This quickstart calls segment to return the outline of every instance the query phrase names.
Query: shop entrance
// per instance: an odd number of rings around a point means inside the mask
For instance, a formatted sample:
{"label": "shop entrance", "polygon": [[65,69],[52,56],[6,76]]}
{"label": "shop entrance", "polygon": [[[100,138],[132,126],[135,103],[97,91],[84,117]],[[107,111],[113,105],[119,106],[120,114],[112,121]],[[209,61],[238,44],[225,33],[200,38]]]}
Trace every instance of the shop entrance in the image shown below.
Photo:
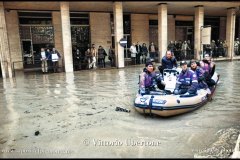
{"label": "shop entrance", "polygon": [[90,46],[90,32],[89,19],[89,15],[88,13],[74,12],[70,12],[70,16],[71,32],[72,49],[73,63],[73,67],[75,71],[78,70],[85,69],[89,68],[87,67],[88,65],[87,59],[85,56],[85,52]]}
{"label": "shop entrance", "polygon": [[32,44],[31,40],[22,40],[22,44],[23,58],[24,64],[23,62],[24,68],[28,65],[32,65],[34,63],[33,59],[34,59],[32,52]]}
{"label": "shop entrance", "polygon": [[[87,69],[87,60],[85,57],[85,52],[88,48],[90,43],[89,34],[89,27],[88,25],[84,26],[76,25],[72,25],[71,28],[72,45],[73,61],[74,66],[74,70]],[[77,55],[77,50],[79,50],[80,56]]]}
{"label": "shop entrance", "polygon": [[23,60],[24,68],[41,68],[40,53],[41,48],[49,49],[51,50],[54,46],[54,35],[53,26],[45,25],[38,26],[26,25],[27,26],[24,25],[20,26],[20,35],[22,44]]}
{"label": "shop entrance", "polygon": [[19,21],[20,27],[19,25],[20,40],[22,49],[23,65],[24,69],[33,68],[40,69],[41,67],[40,54],[40,48],[42,47],[46,49],[48,48],[51,49],[54,45],[54,29],[52,23],[52,13],[48,11],[19,11],[18,13]]}

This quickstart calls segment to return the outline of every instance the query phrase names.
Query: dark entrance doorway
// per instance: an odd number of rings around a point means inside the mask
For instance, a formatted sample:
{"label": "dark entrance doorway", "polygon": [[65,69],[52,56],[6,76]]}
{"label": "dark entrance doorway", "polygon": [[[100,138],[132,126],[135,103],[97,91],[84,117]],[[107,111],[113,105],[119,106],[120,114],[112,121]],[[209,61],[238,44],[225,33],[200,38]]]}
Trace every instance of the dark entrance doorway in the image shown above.
{"label": "dark entrance doorway", "polygon": [[50,25],[32,26],[27,25],[29,26],[22,25],[21,27],[20,25],[20,33],[22,45],[23,54],[24,68],[41,68],[40,53],[41,48],[50,49],[52,49],[54,46],[54,36],[53,32],[54,32],[53,26]]}
{"label": "dark entrance doorway", "polygon": [[89,42],[90,44],[89,37],[89,26],[71,26],[71,30],[72,42],[72,46],[73,50],[79,49],[80,52],[83,53],[87,50],[88,46]]}
{"label": "dark entrance doorway", "polygon": [[22,11],[18,12],[20,27],[20,36],[22,47],[24,69],[30,68],[34,68],[40,71],[41,67],[40,54],[40,50],[41,48],[50,49],[54,46],[54,29],[52,23],[52,13],[48,11],[36,11],[38,12],[32,11]]}
{"label": "dark entrance doorway", "polygon": [[220,21],[220,17],[207,17],[205,18],[204,19],[204,26],[208,26],[207,25],[211,26],[211,40],[215,40],[216,43],[219,39],[219,31]]}
{"label": "dark entrance doorway", "polygon": [[[87,59],[85,56],[85,52],[88,48],[90,44],[90,35],[89,18],[89,14],[87,13],[75,12],[71,12],[70,14],[71,32],[72,47],[73,65],[74,70],[77,71],[75,70],[87,69],[88,64]],[[77,50],[79,51],[77,55]]]}
{"label": "dark entrance doorway", "polygon": [[23,61],[24,68],[29,67],[31,66],[29,65],[33,65],[34,61],[32,60],[34,60],[32,49],[32,44],[31,40],[22,40],[22,45],[23,55],[23,59],[24,63]]}
{"label": "dark entrance doorway", "polygon": [[[74,66],[74,70],[87,69],[87,61],[85,57],[85,52],[88,48],[90,42],[89,35],[89,26],[81,26],[73,25],[75,26],[71,26],[71,30],[72,44],[73,62]],[[77,50],[79,50],[80,56],[77,56],[76,54]],[[78,57],[80,58],[77,58]]]}

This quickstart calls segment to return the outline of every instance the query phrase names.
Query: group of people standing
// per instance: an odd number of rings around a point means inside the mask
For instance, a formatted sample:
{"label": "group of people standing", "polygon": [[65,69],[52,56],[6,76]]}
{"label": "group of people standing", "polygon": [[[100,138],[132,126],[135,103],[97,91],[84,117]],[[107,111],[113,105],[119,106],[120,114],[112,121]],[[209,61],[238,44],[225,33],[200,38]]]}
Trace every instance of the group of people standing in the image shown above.
{"label": "group of people standing", "polygon": [[[148,47],[147,47],[146,43],[143,43],[141,46],[138,41],[137,43],[132,43],[131,47],[130,48],[131,57],[133,64],[142,64],[146,63],[146,60],[147,58],[154,59],[158,57],[159,53],[157,46],[156,46],[152,41]],[[169,43],[167,49],[172,52],[174,53],[175,57],[179,60],[189,59],[193,58],[194,54],[193,51],[193,47],[191,43],[190,44],[190,40],[184,41],[178,40],[180,41],[169,41]]]}
{"label": "group of people standing", "polygon": [[[186,40],[182,42],[181,40],[177,41],[170,41],[168,45],[167,49],[173,52],[174,52],[175,57],[179,60],[192,59],[194,55],[193,49],[193,45],[191,44],[190,40]],[[212,40],[210,44],[204,44],[203,46],[203,50],[204,54],[208,54],[212,57],[214,58],[219,57],[223,57],[227,56],[227,47],[228,49],[227,41],[225,40],[221,40],[217,39],[219,40]],[[237,39],[234,42],[234,51],[235,55],[240,55],[240,43],[239,38],[235,38]]]}
{"label": "group of people standing", "polygon": [[[180,74],[178,76],[176,86],[173,92],[173,94],[182,94],[187,95],[192,94],[196,94],[198,89],[206,89],[209,95],[210,94],[211,94],[210,88],[214,85],[215,85],[215,81],[211,79],[215,70],[215,64],[212,60],[209,54],[205,54],[205,56],[203,60],[199,62],[195,60],[191,60],[189,64],[185,61],[180,61],[180,66],[182,70]],[[177,61],[175,57],[171,51],[170,50],[166,52],[166,54],[162,59],[162,65],[158,67],[160,74],[156,75],[155,69],[154,62],[150,61],[147,62],[143,71],[140,75],[139,89],[139,93],[143,95],[145,94],[149,94],[150,91],[155,91],[156,89],[156,84],[159,89],[164,90],[165,86],[165,82],[163,80],[163,70],[166,69],[170,69],[177,68],[178,66]]]}
{"label": "group of people standing", "polygon": [[58,72],[58,66],[59,66],[58,62],[61,57],[60,53],[54,48],[53,47],[51,51],[48,47],[48,49],[41,48],[41,52],[40,57],[41,63],[42,73],[48,73],[51,69],[54,72]]}
{"label": "group of people standing", "polygon": [[147,58],[150,57],[151,59],[155,59],[157,56],[157,48],[152,41],[151,43],[148,48],[146,44],[147,43],[143,43],[141,46],[138,41],[137,43],[132,43],[132,45],[131,45],[129,50],[130,50],[132,62],[134,64],[142,64],[146,63]]}
{"label": "group of people standing", "polygon": [[110,61],[111,67],[114,67],[115,65],[115,55],[114,48],[113,50],[111,46],[109,49],[108,54],[106,53],[105,49],[100,45],[97,50],[94,43],[92,46],[88,48],[85,52],[86,53],[80,53],[79,49],[78,48],[75,52],[74,59],[74,63],[76,67],[76,69],[83,69],[83,67],[84,65],[86,69],[95,69],[98,67],[105,68],[106,66],[106,58],[107,56]]}
{"label": "group of people standing", "polygon": [[228,48],[226,40],[222,41],[223,40],[217,40],[216,43],[214,39],[213,41],[212,39],[211,44],[203,45],[203,49],[204,53],[206,53],[215,58],[218,57],[223,57],[227,56],[227,48]]}
{"label": "group of people standing", "polygon": [[175,57],[179,60],[181,60],[192,59],[192,58],[194,55],[193,50],[193,46],[190,41],[191,40],[186,40],[182,42],[181,40],[177,41],[170,41],[168,45],[167,49],[173,52],[174,52]]}

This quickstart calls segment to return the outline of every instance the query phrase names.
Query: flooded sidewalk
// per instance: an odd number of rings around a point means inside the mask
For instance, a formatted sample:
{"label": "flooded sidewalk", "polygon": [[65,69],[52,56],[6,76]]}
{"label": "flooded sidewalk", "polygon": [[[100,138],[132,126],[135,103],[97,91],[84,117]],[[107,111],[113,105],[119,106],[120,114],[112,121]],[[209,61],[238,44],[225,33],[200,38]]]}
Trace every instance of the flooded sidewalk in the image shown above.
{"label": "flooded sidewalk", "polygon": [[[0,80],[0,154],[0,158],[92,158],[181,158],[208,157],[216,157],[221,158],[230,157],[235,146],[237,138],[240,133],[240,109],[239,105],[240,75],[239,61],[234,62],[217,62],[217,72],[221,75],[220,80],[220,85],[218,86],[213,100],[197,110],[186,114],[167,118],[144,116],[135,111],[133,103],[138,87],[138,76],[142,70],[142,66],[135,66],[122,69],[107,69],[79,71],[72,73],[56,73],[50,74],[28,73],[17,73],[16,78],[12,79]],[[120,107],[131,111],[129,112],[115,111],[116,107]]]}

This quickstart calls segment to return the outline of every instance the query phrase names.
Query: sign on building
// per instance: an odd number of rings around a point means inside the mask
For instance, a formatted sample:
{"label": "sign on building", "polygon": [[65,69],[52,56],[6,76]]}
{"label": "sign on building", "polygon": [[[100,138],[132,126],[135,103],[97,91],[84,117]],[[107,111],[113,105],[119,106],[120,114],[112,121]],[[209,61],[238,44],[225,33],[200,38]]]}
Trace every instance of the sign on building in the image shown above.
{"label": "sign on building", "polygon": [[125,47],[127,44],[127,39],[125,38],[121,38],[119,42],[122,47]]}
{"label": "sign on building", "polygon": [[202,35],[201,33],[202,37],[202,44],[211,44],[211,26],[207,26],[209,27],[203,27],[202,30]]}

